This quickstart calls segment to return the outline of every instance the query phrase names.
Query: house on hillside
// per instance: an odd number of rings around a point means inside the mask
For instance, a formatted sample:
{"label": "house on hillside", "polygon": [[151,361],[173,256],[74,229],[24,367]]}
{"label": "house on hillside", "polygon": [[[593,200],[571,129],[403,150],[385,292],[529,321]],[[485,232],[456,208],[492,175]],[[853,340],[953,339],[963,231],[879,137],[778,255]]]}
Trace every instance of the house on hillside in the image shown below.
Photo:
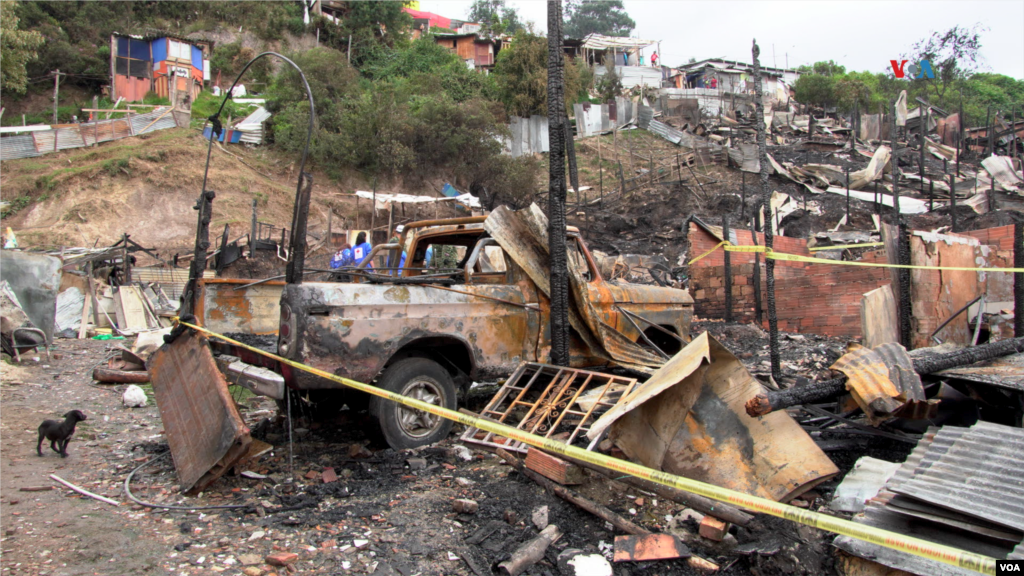
{"label": "house on hillside", "polygon": [[111,99],[124,98],[127,102],[141,101],[147,93],[151,91],[162,97],[167,98],[177,105],[188,108],[202,89],[204,80],[210,80],[209,61],[213,47],[213,42],[188,39],[163,32],[153,32],[140,35],[115,33],[111,37],[110,73],[111,77]]}
{"label": "house on hillside", "polygon": [[446,32],[460,34],[469,34],[478,32],[483,28],[480,23],[471,22],[448,18],[440,15],[429,12],[417,10],[410,7],[406,7],[402,9],[413,18],[412,32],[413,38],[419,38],[431,32],[432,29],[439,29]]}
{"label": "house on hillside", "polygon": [[443,46],[456,53],[461,59],[477,69],[489,70],[493,67],[498,53],[507,42],[507,40],[485,36],[477,32],[471,33],[443,33],[434,35],[436,43]]}
{"label": "house on hillside", "polygon": [[[744,94],[754,89],[752,77],[753,68],[750,63],[720,59],[707,59],[697,62],[681,66],[673,77],[675,87],[684,89],[713,88],[722,93]],[[799,73],[795,70],[761,66],[762,92],[775,95],[781,83],[791,88],[799,77]]]}
{"label": "house on hillside", "polygon": [[[662,67],[650,65],[650,53],[645,59],[644,50],[656,46],[658,42],[634,38],[605,36],[597,34],[589,34],[583,40],[577,51],[594,68],[596,77],[601,77],[607,72],[606,61],[610,59],[623,87],[629,90],[636,87],[657,88],[662,87],[663,74]],[[656,47],[651,53],[657,52]]]}

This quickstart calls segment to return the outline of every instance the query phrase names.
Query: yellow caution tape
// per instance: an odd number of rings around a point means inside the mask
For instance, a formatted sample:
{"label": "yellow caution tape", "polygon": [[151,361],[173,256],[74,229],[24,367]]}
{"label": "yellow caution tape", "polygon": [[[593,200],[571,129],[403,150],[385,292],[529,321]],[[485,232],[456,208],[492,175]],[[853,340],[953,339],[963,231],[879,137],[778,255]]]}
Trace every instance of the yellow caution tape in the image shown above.
{"label": "yellow caution tape", "polygon": [[175,322],[229,343],[331,381],[447,419],[512,439],[549,452],[581,460],[611,470],[724,502],[749,510],[767,514],[933,560],[994,576],[996,572],[996,559],[982,555],[834,517],[667,473],[565,444],[555,440],[534,435],[494,421],[476,417],[407,397],[370,385],[338,376],[245,344],[176,318]]}
{"label": "yellow caution tape", "polygon": [[868,247],[883,246],[885,242],[870,242],[864,243],[843,245],[825,246],[819,246],[808,248],[809,252],[813,252],[825,250],[835,250],[855,248]]}
{"label": "yellow caution tape", "polygon": [[727,245],[730,243],[727,241],[722,241],[714,247],[706,252],[690,261],[689,266],[709,255],[716,251],[719,248],[725,245]]}
{"label": "yellow caution tape", "polygon": [[952,271],[993,272],[1018,273],[1024,273],[1024,268],[995,268],[936,266],[906,265],[825,259],[794,254],[777,252],[764,246],[736,245],[723,241],[709,251],[690,261],[691,265],[695,262],[709,255],[719,248],[724,246],[724,250],[731,252],[754,253],[764,253],[766,258],[777,260],[802,262],[833,265],[892,268],[927,270]]}

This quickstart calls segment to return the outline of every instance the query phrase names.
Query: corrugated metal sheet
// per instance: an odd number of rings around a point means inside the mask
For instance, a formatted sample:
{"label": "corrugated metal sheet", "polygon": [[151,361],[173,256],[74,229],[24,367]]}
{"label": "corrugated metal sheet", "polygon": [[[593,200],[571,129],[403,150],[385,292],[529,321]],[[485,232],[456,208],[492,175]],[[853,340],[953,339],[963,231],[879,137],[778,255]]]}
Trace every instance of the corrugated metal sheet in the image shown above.
{"label": "corrugated metal sheet", "polygon": [[684,133],[656,120],[651,120],[648,128],[650,132],[657,134],[668,141],[678,145],[681,144],[685,137]]}
{"label": "corrugated metal sheet", "polygon": [[949,369],[939,372],[938,375],[955,377],[960,379],[1024,391],[1024,353],[1015,354],[982,362],[969,366]]}
{"label": "corrugated metal sheet", "polygon": [[[149,267],[132,268],[132,280],[140,282],[151,282],[159,283],[163,291],[173,303],[179,299],[183,291],[184,286],[188,279],[188,269],[174,269]],[[204,270],[203,278],[215,278],[215,270]]]}
{"label": "corrugated metal sheet", "polygon": [[166,106],[161,108],[157,108],[152,112],[135,116],[131,118],[133,133],[137,135],[154,131],[177,127],[172,113],[169,112]]}
{"label": "corrugated metal sheet", "polygon": [[980,421],[975,425],[929,468],[892,490],[896,493],[912,497],[965,514],[1024,532],[1024,458],[1024,430]]}
{"label": "corrugated metal sheet", "polygon": [[42,154],[36,150],[35,142],[31,134],[24,134],[0,138],[0,160],[8,160],[31,157],[35,157]]}
{"label": "corrugated metal sheet", "polygon": [[[1017,541],[1024,540],[1024,531],[1011,525],[1020,521],[1024,503],[1024,462],[1018,457],[1024,450],[1024,430],[980,421],[971,428],[947,426],[940,429],[930,428],[884,489],[854,521],[997,558],[1024,558],[1024,543],[1018,546]],[[966,570],[840,535],[833,544],[848,553],[867,558],[890,567],[918,574],[957,575],[975,573]],[[935,485],[944,481],[948,484],[940,489]],[[990,502],[992,495],[997,497],[996,503]],[[928,499],[917,499],[926,494]]]}
{"label": "corrugated metal sheet", "polygon": [[546,116],[540,116],[534,115],[530,119],[512,116],[509,126],[511,134],[510,141],[506,143],[506,150],[514,157],[538,153],[549,152],[548,120]]}
{"label": "corrugated metal sheet", "polygon": [[55,129],[47,131],[42,131],[31,133],[35,140],[37,151],[41,153],[53,152],[55,151],[85,146],[85,144],[78,126],[60,126]]}
{"label": "corrugated metal sheet", "polygon": [[889,418],[907,403],[925,401],[924,391],[919,375],[914,371],[912,362],[904,348],[897,343],[885,343],[873,349],[862,347],[845,354],[829,368],[842,372],[848,377],[847,386],[854,398],[874,425]]}
{"label": "corrugated metal sheet", "polygon": [[0,138],[0,159],[5,160],[37,156],[59,150],[88,146],[101,142],[125,138],[142,133],[144,128],[146,133],[176,127],[175,121],[169,107],[161,107],[145,114],[134,115],[129,119],[98,120],[94,122],[71,125],[56,125],[54,129],[34,132],[30,134]]}
{"label": "corrugated metal sheet", "polygon": [[638,120],[637,124],[640,129],[648,129],[649,126],[654,117],[655,110],[651,107],[640,105],[638,108]]}

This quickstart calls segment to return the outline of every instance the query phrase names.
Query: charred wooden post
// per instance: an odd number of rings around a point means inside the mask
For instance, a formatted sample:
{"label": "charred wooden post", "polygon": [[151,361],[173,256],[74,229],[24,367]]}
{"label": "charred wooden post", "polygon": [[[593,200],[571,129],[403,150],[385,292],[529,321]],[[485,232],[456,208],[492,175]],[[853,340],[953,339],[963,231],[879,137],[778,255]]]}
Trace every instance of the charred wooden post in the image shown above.
{"label": "charred wooden post", "polygon": [[569,173],[569,181],[574,191],[577,207],[579,203],[580,189],[578,178],[577,161],[575,151],[575,142],[572,127],[566,114],[565,119],[565,142]]}
{"label": "charred wooden post", "polygon": [[[896,128],[896,104],[892,101],[891,106],[890,131],[892,148],[891,163],[891,173],[893,184],[893,221],[897,229],[897,252],[898,262],[902,265],[910,265],[910,253],[907,233],[900,209],[900,201],[898,181],[899,177],[897,153]],[[912,301],[909,269],[903,268],[897,270],[898,285],[898,314],[900,343],[909,350],[912,346]]]}
{"label": "charred wooden post", "polygon": [[194,252],[194,256],[189,269],[189,277],[183,293],[182,302],[178,315],[183,318],[194,314],[197,295],[197,280],[202,278],[206,263],[208,250],[210,246],[209,235],[209,226],[212,215],[212,202],[216,195],[214,191],[204,190],[198,199],[196,204],[193,208],[198,211],[198,218],[197,231]]}
{"label": "charred wooden post", "polygon": [[929,203],[929,211],[934,210],[934,181],[929,181],[929,189],[928,193]]}
{"label": "charred wooden post", "polygon": [[956,204],[955,175],[951,174],[949,178],[950,196],[950,205],[951,229],[954,233],[958,231],[957,221]]}
{"label": "charred wooden post", "polygon": [[290,245],[286,270],[286,283],[291,284],[296,284],[302,281],[305,256],[307,245],[306,237],[308,216],[313,178],[311,173],[303,172],[298,186],[297,195],[291,230]]}
{"label": "charred wooden post", "polygon": [[963,144],[965,120],[963,108],[963,105],[962,92],[960,96],[959,111],[957,141],[956,170],[956,176],[961,177],[960,164],[960,160],[961,154],[964,150]]}
{"label": "charred wooden post", "polygon": [[249,242],[249,257],[252,258],[255,254],[255,246],[257,238],[257,200],[253,198],[252,204],[251,227]]}
{"label": "charred wooden post", "polygon": [[745,177],[745,172],[741,170],[741,210],[740,219],[745,221],[745,206],[746,200]]}
{"label": "charred wooden post", "polygon": [[565,169],[566,132],[565,127],[563,62],[561,25],[562,21],[561,1],[548,1],[548,82],[547,86],[549,130],[549,196],[548,200],[550,276],[551,301],[550,306],[551,364],[565,366],[569,364],[568,280],[567,261],[565,207],[567,193]]}
{"label": "charred wooden post", "polygon": [[991,118],[992,114],[991,107],[987,107],[986,112],[986,118],[985,125],[987,140],[986,147],[986,151],[991,150],[991,144],[993,140],[993,136]]}
{"label": "charred wooden post", "polygon": [[[760,75],[760,66],[758,58],[760,51],[755,39],[752,46],[752,56],[754,72],[754,98],[755,110],[754,114],[759,155],[760,171],[760,185],[763,206],[766,212],[770,212],[769,161],[767,156],[766,133],[764,122],[764,109],[762,99],[762,83]],[[771,368],[772,377],[777,381],[781,379],[781,365],[778,334],[778,320],[776,312],[775,285],[774,271],[775,263],[774,259],[766,258],[766,280],[769,327],[769,337]],[[773,246],[773,233],[770,225],[764,227],[765,247],[770,250]]]}
{"label": "charred wooden post", "polygon": [[[846,212],[847,226],[852,224],[851,218],[850,207],[850,171],[848,166],[845,171],[846,199]],[[804,199],[805,209],[806,207],[806,196],[805,194]]]}
{"label": "charred wooden post", "polygon": [[920,131],[919,166],[920,188],[920,193],[924,195],[925,163],[925,155],[927,126],[928,122],[927,117],[927,111],[923,105],[921,105],[919,115]]}
{"label": "charred wooden post", "polygon": [[[746,413],[751,416],[760,416],[796,405],[818,402],[830,399],[844,392],[847,377],[842,376],[833,379],[793,388],[759,394],[746,402]],[[924,375],[955,367],[968,365],[978,362],[1024,351],[1024,337],[1023,336],[959,350],[949,353],[914,359],[913,364],[915,372]]]}
{"label": "charred wooden post", "polygon": [[[1024,273],[1016,272],[1014,275],[1014,309],[1015,313],[1014,318],[1014,333],[1017,338],[1024,338]],[[1017,213],[1015,215],[1013,255],[1014,253],[1014,268],[1024,268],[1024,215]]]}
{"label": "charred wooden post", "polygon": [[988,209],[989,213],[995,211],[995,207],[996,203],[995,198],[995,178],[990,179],[990,189],[987,201]]}
{"label": "charred wooden post", "polygon": [[[760,258],[759,253],[754,252],[753,278],[755,317],[756,323],[761,326],[763,319],[761,296],[760,265]],[[753,245],[758,245],[756,233],[757,210],[751,220],[750,227]]]}
{"label": "charred wooden post", "polygon": [[626,186],[622,164],[620,159],[618,162],[618,171],[620,182],[621,192],[621,196],[624,200],[626,193]]}
{"label": "charred wooden post", "polygon": [[[732,322],[732,281],[731,254],[727,249],[724,253],[724,275],[725,305],[724,318],[726,322]],[[728,242],[730,237],[729,220],[728,214],[723,215],[723,239]]]}

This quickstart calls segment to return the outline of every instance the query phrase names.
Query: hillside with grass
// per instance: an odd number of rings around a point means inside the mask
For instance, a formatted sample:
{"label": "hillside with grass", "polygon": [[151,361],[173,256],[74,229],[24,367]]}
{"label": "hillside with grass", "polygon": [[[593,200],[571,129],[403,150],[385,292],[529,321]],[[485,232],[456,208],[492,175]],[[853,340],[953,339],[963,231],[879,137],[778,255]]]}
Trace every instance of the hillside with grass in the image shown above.
{"label": "hillside with grass", "polygon": [[[546,39],[521,30],[510,47],[501,52],[491,75],[469,68],[457,55],[436,43],[431,35],[414,41],[409,34],[411,20],[398,2],[350,2],[337,22],[313,14],[310,25],[303,25],[300,2],[141,2],[87,3],[3,1],[4,13],[17,15],[16,29],[45,38],[26,65],[24,89],[5,85],[3,124],[52,122],[52,78],[46,74],[59,67],[63,76],[57,122],[68,122],[98,96],[100,109],[115,104],[101,94],[109,71],[109,36],[114,32],[164,30],[184,37],[214,41],[210,72],[226,88],[253,57],[264,51],[277,51],[297,62],[311,88],[316,109],[316,128],[310,148],[309,166],[326,201],[348,202],[354,218],[353,192],[358,188],[436,196],[445,181],[480,197],[487,206],[528,204],[543,179],[541,159],[532,157],[512,158],[501,151],[510,115],[546,114]],[[192,126],[37,158],[4,162],[2,177],[4,207],[3,224],[17,229],[22,242],[75,245],[111,242],[127,230],[139,241],[176,245],[189,244],[194,224],[191,202],[200,191],[205,145],[200,130],[223,101],[204,91],[192,106]],[[225,197],[215,202],[216,224],[249,222],[251,201],[256,198],[278,226],[289,226],[297,160],[305,144],[310,111],[299,73],[278,59],[267,57],[252,63],[241,80],[251,94],[262,96],[271,115],[260,148],[216,147],[209,187]],[[585,65],[569,62],[566,71],[568,92],[585,99],[593,74]],[[221,122],[243,118],[252,109],[229,100],[221,114]],[[146,103],[166,103],[150,93]]]}

